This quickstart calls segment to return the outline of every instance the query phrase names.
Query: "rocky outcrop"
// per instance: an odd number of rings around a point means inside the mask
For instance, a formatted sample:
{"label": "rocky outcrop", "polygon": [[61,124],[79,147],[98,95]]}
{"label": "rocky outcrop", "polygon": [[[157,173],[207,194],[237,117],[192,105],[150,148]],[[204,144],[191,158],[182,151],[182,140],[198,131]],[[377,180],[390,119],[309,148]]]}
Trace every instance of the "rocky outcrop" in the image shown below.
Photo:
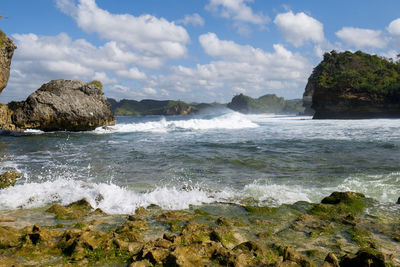
{"label": "rocky outcrop", "polygon": [[13,41],[7,37],[7,36],[4,32],[0,30],[0,94],[2,91],[6,86],[7,85],[10,73],[10,69],[11,61],[14,51],[16,48]]}
{"label": "rocky outcrop", "polygon": [[26,101],[9,103],[8,107],[11,113],[11,120],[15,129],[37,129],[45,131],[56,131],[60,130],[77,131],[93,130],[97,127],[116,123],[111,112],[110,105],[105,99],[102,92],[101,83],[96,81],[87,83],[75,80],[54,80],[43,85],[36,91],[29,96]]}
{"label": "rocky outcrop", "polygon": [[8,171],[0,175],[0,189],[3,189],[15,185],[17,179],[21,177],[21,174],[18,172],[14,170],[15,171]]}
{"label": "rocky outcrop", "polygon": [[314,119],[351,119],[374,118],[400,118],[400,62],[395,62],[359,51],[353,53],[349,52],[339,53],[333,51],[330,53],[326,53],[323,60],[314,70],[308,81],[304,95],[305,103],[307,105],[309,99],[312,98],[312,103],[311,108],[315,110]]}
{"label": "rocky outcrop", "polygon": [[314,83],[310,82],[309,82],[306,87],[303,96],[303,101],[304,113],[303,111],[302,115],[309,115],[311,116],[314,115],[315,111],[311,108],[312,104],[312,100],[315,88],[315,87]]}
{"label": "rocky outcrop", "polygon": [[227,107],[235,111],[247,114],[260,114],[264,113],[283,114],[296,114],[303,113],[304,109],[302,105],[302,100],[298,99],[290,100],[285,100],[284,98],[276,96],[275,94],[267,94],[262,96],[258,98],[254,98],[241,94],[240,94],[233,97],[230,103],[227,104]]}
{"label": "rocky outcrop", "polygon": [[176,115],[191,115],[197,112],[199,110],[194,106],[186,103],[182,101],[166,100],[162,101],[149,99],[141,100],[142,101],[130,100],[124,99],[118,102],[115,99],[109,98],[108,101],[111,105],[111,109],[114,114],[118,116],[131,116],[154,115],[161,115],[165,116]]}

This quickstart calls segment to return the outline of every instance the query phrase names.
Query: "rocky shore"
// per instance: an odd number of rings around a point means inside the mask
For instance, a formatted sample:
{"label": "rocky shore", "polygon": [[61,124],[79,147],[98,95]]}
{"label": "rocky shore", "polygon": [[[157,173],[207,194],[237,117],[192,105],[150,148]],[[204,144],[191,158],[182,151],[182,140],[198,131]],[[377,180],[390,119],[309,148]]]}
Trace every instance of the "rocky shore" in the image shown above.
{"label": "rocky shore", "polygon": [[331,266],[400,266],[400,231],[399,216],[390,211],[375,208],[378,204],[373,199],[369,199],[358,193],[348,192],[335,192],[318,203],[298,202],[291,205],[283,205],[277,208],[261,206],[254,199],[247,199],[239,203],[217,203],[200,206],[194,206],[187,210],[167,211],[155,206],[137,209],[134,215],[108,215],[99,209],[93,209],[89,202],[85,199],[63,206],[57,204],[36,210],[16,210],[1,213],[0,228],[0,263],[9,266],[43,265],[72,266],[92,265],[137,266]]}

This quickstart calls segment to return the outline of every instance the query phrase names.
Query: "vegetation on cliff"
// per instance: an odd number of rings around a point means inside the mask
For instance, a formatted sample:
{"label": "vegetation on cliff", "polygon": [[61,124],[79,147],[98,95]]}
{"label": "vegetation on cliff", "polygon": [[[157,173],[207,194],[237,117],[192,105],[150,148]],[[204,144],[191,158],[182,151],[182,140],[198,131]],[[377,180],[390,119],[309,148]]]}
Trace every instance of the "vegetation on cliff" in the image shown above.
{"label": "vegetation on cliff", "polygon": [[308,81],[304,95],[305,98],[312,98],[312,103],[311,108],[315,110],[314,118],[341,118],[345,119],[366,118],[389,117],[400,117],[400,61],[396,61],[358,51],[354,53],[348,51],[340,53],[333,51],[325,54],[323,59],[320,64],[316,66]]}
{"label": "vegetation on cliff", "polygon": [[312,78],[318,87],[328,88],[331,90],[345,90],[352,89],[356,92],[367,92],[371,98],[386,97],[393,101],[398,101],[400,96],[400,61],[394,62],[393,60],[382,58],[376,55],[372,55],[359,51],[352,53],[348,51],[338,54],[335,50],[330,53],[325,53],[323,60],[314,70]]}
{"label": "vegetation on cliff", "polygon": [[231,109],[242,113],[253,114],[265,113],[284,114],[296,114],[304,112],[304,107],[302,105],[302,100],[286,100],[282,97],[278,97],[274,94],[270,94],[264,95],[256,99],[242,94],[240,94],[233,97],[232,101],[226,106]]}

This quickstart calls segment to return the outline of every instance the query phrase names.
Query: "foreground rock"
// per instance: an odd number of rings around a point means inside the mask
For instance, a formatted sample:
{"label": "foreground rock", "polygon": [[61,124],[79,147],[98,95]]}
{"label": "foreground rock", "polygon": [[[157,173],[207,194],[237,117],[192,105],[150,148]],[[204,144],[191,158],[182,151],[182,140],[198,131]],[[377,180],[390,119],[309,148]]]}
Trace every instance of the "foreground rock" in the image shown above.
{"label": "foreground rock", "polygon": [[43,85],[36,91],[29,96],[26,101],[18,102],[12,102],[7,106],[11,112],[11,120],[16,129],[37,129],[45,131],[58,131],[62,130],[73,131],[79,131],[92,130],[97,127],[116,123],[111,112],[110,105],[103,96],[102,87],[101,83],[96,81],[87,83],[75,80],[54,80]]}
{"label": "foreground rock", "polygon": [[21,177],[21,174],[18,172],[14,170],[15,171],[8,171],[0,175],[0,189],[3,189],[15,185],[17,179]]}
{"label": "foreground rock", "polygon": [[11,61],[14,51],[16,48],[13,41],[7,37],[5,33],[4,32],[0,30],[0,94],[2,91],[6,86],[7,85],[10,73],[10,69]]}
{"label": "foreground rock", "polygon": [[314,70],[308,81],[304,95],[306,107],[309,109],[309,101],[312,97],[312,103],[311,107],[315,112],[314,119],[352,119],[375,118],[400,118],[400,84],[398,78],[400,74],[400,62],[395,63],[391,61],[381,58],[375,55],[371,55],[358,51],[354,53],[347,51],[343,53],[332,52],[326,53],[323,60]]}
{"label": "foreground rock", "polygon": [[[364,195],[352,192],[335,192],[318,203],[297,202],[291,205],[283,205],[278,208],[247,206],[243,204],[209,204],[178,211],[166,211],[156,207],[138,208],[133,215],[108,215],[95,211],[85,198],[65,206],[55,205],[48,209],[45,217],[42,211],[35,209],[43,218],[33,216],[26,228],[14,227],[20,223],[12,220],[0,220],[0,265],[13,266],[27,265],[32,266],[268,266],[272,267],[295,266],[319,266],[328,267],[351,266],[400,266],[400,243],[396,238],[400,232],[398,221],[399,217],[392,209],[380,217],[366,213],[372,204]],[[27,220],[25,214],[21,220]],[[47,222],[42,220],[47,217]]]}

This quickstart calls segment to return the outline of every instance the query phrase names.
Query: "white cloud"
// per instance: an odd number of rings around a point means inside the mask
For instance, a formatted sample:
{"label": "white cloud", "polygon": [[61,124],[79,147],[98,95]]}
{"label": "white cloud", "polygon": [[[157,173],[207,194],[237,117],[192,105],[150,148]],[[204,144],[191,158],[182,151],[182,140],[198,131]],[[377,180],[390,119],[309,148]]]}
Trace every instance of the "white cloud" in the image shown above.
{"label": "white cloud", "polygon": [[[123,42],[133,48],[136,52],[140,52],[147,56],[151,56],[171,58],[179,58],[185,56],[187,52],[186,45],[190,40],[188,33],[183,27],[177,25],[173,22],[170,22],[165,19],[146,14],[137,17],[129,14],[112,14],[106,10],[99,8],[94,0],[79,0],[78,6],[74,4],[74,0],[56,0],[57,5],[61,10],[75,19],[79,27],[89,33],[95,32],[102,38],[119,42]],[[71,10],[74,5],[75,10]]]}
{"label": "white cloud", "polygon": [[218,14],[224,18],[231,19],[235,21],[249,23],[259,25],[265,25],[270,21],[269,17],[261,13],[255,14],[252,8],[248,6],[246,2],[252,2],[252,0],[210,0],[209,4],[206,6],[206,10],[208,10]]}
{"label": "white cloud", "polygon": [[195,14],[185,15],[184,18],[182,20],[178,20],[177,23],[181,23],[185,25],[185,26],[189,25],[198,26],[204,26],[205,22],[203,18],[197,13],[193,13]]}
{"label": "white cloud", "polygon": [[290,91],[296,89],[303,89],[307,79],[312,70],[312,66],[308,60],[301,56],[288,50],[280,44],[274,44],[274,52],[267,52],[261,49],[246,45],[240,45],[232,41],[220,40],[215,33],[207,33],[199,37],[199,41],[203,48],[206,54],[218,59],[207,64],[198,64],[192,68],[181,66],[172,67],[170,73],[150,77],[154,80],[155,87],[164,88],[171,92],[179,92],[180,95],[189,95],[195,98],[200,99],[205,96],[220,99],[229,100],[235,92],[245,92],[251,95],[259,95],[263,93],[276,91],[274,92]]}
{"label": "white cloud", "polygon": [[397,19],[392,21],[387,28],[388,31],[391,35],[400,37],[400,18]]}
{"label": "white cloud", "polygon": [[316,43],[320,43],[324,41],[323,24],[317,20],[309,16],[302,12],[295,14],[291,11],[290,12],[278,14],[275,19],[274,22],[283,33],[287,41],[291,43],[296,47],[300,47],[307,41],[312,41]]}
{"label": "white cloud", "polygon": [[386,47],[387,43],[387,39],[383,35],[382,31],[378,30],[365,29],[350,27],[344,27],[336,33],[336,36],[349,45],[353,46],[357,48],[363,48],[367,47],[374,48],[382,48]]}
{"label": "white cloud", "polygon": [[152,95],[156,95],[157,93],[158,92],[154,89],[150,87],[147,87],[143,88],[143,91],[147,94]]}
{"label": "white cloud", "polygon": [[94,77],[93,75],[92,80],[96,80],[101,81],[103,85],[117,84],[117,80],[114,78],[109,78],[107,74],[104,72],[95,72]]}
{"label": "white cloud", "polygon": [[116,72],[117,75],[124,78],[136,80],[142,80],[147,78],[147,75],[143,72],[139,71],[136,67],[134,67],[127,70],[120,70]]}

